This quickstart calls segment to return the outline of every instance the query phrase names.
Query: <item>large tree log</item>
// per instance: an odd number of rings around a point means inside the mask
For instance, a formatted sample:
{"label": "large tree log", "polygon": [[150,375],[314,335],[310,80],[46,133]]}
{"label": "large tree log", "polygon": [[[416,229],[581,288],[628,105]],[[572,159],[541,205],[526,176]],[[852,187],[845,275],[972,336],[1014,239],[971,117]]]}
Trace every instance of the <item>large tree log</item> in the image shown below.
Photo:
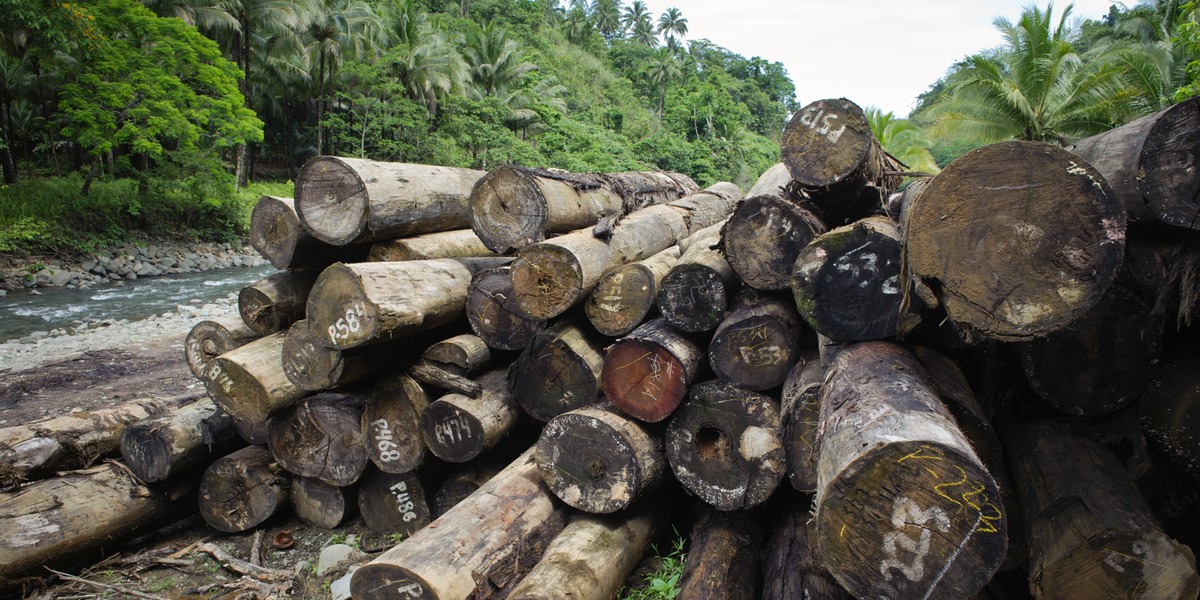
{"label": "large tree log", "polygon": [[241,442],[233,425],[232,419],[221,412],[210,398],[202,398],[194,402],[158,416],[152,416],[125,427],[120,436],[120,449],[122,458],[131,471],[144,482],[151,483],[173,479],[187,472],[206,465],[217,456],[223,456],[236,449]]}
{"label": "large tree log", "polygon": [[249,234],[251,246],[277,269],[299,269],[318,270],[336,262],[361,262],[366,260],[370,247],[366,245],[333,246],[316,239],[302,226],[292,198],[263,196],[255,206],[251,215]]}
{"label": "large tree log", "polygon": [[482,387],[470,378],[479,375],[491,362],[491,352],[483,338],[469,334],[461,334],[429,346],[423,353],[419,362],[408,370],[410,376],[425,384],[451,392],[477,397],[482,393]]}
{"label": "large tree log", "polygon": [[709,364],[719,379],[747,389],[758,391],[774,388],[782,384],[795,363],[799,360],[802,347],[812,336],[806,338],[803,326],[790,300],[749,290],[740,296],[735,306],[717,328],[708,349]]}
{"label": "large tree log", "polygon": [[341,386],[368,378],[384,372],[396,370],[404,361],[404,355],[413,353],[408,340],[343,350],[325,347],[314,337],[306,319],[301,319],[292,324],[288,329],[281,353],[283,369],[286,377],[299,388],[308,391],[318,391]]}
{"label": "large tree log", "polygon": [[204,320],[195,324],[186,336],[184,344],[186,361],[192,373],[198,378],[203,378],[203,374],[213,359],[260,337],[258,333],[245,324],[239,315],[229,315],[210,320]]}
{"label": "large tree log", "polygon": [[474,398],[458,394],[448,394],[429,404],[421,414],[422,429],[425,441],[431,452],[439,458],[448,462],[459,463],[469,461],[491,449],[519,424],[522,413],[509,387],[506,370],[498,369],[485,374],[478,379],[484,390],[480,397]]}
{"label": "large tree log", "polygon": [[548,233],[560,233],[591,226],[604,216],[627,214],[650,205],[670,202],[698,190],[698,186],[686,175],[662,172],[637,172],[594,174],[575,174],[566,172],[510,166],[503,166],[491,172],[477,183],[470,197],[470,219],[472,228],[488,248],[502,254],[542,241]]}
{"label": "large tree log", "polygon": [[596,402],[601,385],[600,379],[604,361],[601,345],[582,327],[571,320],[563,320],[539,335],[514,363],[510,373],[513,394],[517,402],[526,413],[539,421],[546,422],[558,415]]}
{"label": "large tree log", "polygon": [[1138,405],[1138,409],[1144,431],[1196,478],[1200,480],[1200,355],[1188,352],[1173,358],[1165,363],[1152,377]]}
{"label": "large tree log", "polygon": [[1062,328],[1086,312],[1105,294],[1119,267],[1125,245],[1125,214],[1102,175],[1075,155],[1051,145],[1037,142],[1005,142],[980,148],[963,155],[932,179],[905,210],[904,236],[908,276],[930,289],[951,319],[976,336],[1007,341],[1028,340]]}
{"label": "large tree log", "polygon": [[666,430],[666,454],[670,467],[681,484],[705,502],[721,510],[735,510],[752,508],[765,502],[775,490],[787,469],[780,437],[780,419],[778,410],[771,398],[717,380],[692,385],[688,391],[688,401],[674,415]]}
{"label": "large tree log", "polygon": [[149,417],[167,412],[179,404],[178,400],[141,399],[127,402],[113,408],[87,412],[74,412],[66,415],[0,429],[0,487],[6,487],[27,480],[49,476],[55,471],[90,467],[97,459],[118,450],[122,432],[126,427]]}
{"label": "large tree log", "polygon": [[663,318],[647,322],[609,348],[605,357],[601,378],[604,396],[624,412],[643,421],[658,423],[674,412],[684,397],[688,385],[696,376],[704,357],[701,349],[679,332],[671,328]]}
{"label": "large tree log", "polygon": [[850,596],[826,571],[817,552],[815,526],[809,512],[810,496],[800,496],[796,494],[784,494],[773,520],[763,558],[763,571],[764,587],[761,600],[851,600]]}
{"label": "large tree log", "polygon": [[334,529],[344,522],[357,511],[357,488],[353,486],[335,486],[314,478],[297,476],[292,479],[289,496],[292,508],[297,517],[305,523],[323,529]]}
{"label": "large tree log", "polygon": [[700,231],[687,238],[684,251],[679,260],[662,280],[657,299],[657,306],[662,316],[674,327],[687,332],[697,332],[708,331],[716,327],[722,320],[739,283],[736,275],[718,249],[723,222]]}
{"label": "large tree log", "polygon": [[305,303],[316,278],[313,273],[306,271],[281,271],[243,288],[238,295],[238,308],[244,322],[259,334],[263,336],[286,330],[294,321],[305,318]]}
{"label": "large tree log", "polygon": [[616,597],[630,573],[647,550],[655,528],[655,512],[652,507],[644,505],[639,509],[613,516],[576,515],[548,547],[542,558],[506,597],[511,600],[609,600]]}
{"label": "large tree log", "polygon": [[306,398],[271,419],[269,448],[278,462],[291,473],[301,476],[315,478],[335,486],[347,486],[357,481],[367,467],[369,458],[362,434],[363,407],[366,397],[361,393],[326,392]]}
{"label": "large tree log", "polygon": [[788,478],[793,488],[803,492],[815,492],[817,483],[817,465],[819,454],[819,440],[818,431],[820,415],[819,395],[826,368],[816,354],[810,354],[795,365],[783,384],[780,409],[781,439],[786,456]]}
{"label": "large tree log", "polygon": [[860,107],[846,98],[817,100],[796,112],[785,128],[782,141],[782,160],[798,185],[812,195],[831,225],[850,222],[881,211],[887,198],[900,183],[903,165],[883,151]]}
{"label": "large tree log", "polygon": [[517,310],[517,302],[512,283],[510,266],[480,272],[475,276],[469,287],[466,309],[469,324],[473,332],[484,340],[489,347],[501,350],[521,350],[527,347],[537,333],[546,323],[542,320],[528,318]]}
{"label": "large tree log", "polygon": [[468,288],[475,274],[509,260],[501,258],[478,258],[474,259],[438,259],[421,261],[338,264],[331,266],[321,273],[308,296],[307,317],[312,335],[327,347],[343,349],[395,339],[451,322],[461,317],[467,301]]}
{"label": "large tree log", "polygon": [[1070,150],[1089,162],[1105,177],[1132,220],[1143,222],[1159,222],[1190,229],[1200,228],[1200,187],[1196,185],[1195,166],[1200,159],[1200,100],[1193,98],[1100,134],[1078,141]]}
{"label": "large tree log", "polygon": [[800,253],[794,266],[792,290],[799,313],[812,328],[836,342],[861,341],[895,336],[900,320],[903,287],[901,283],[902,247],[900,232],[892,221],[885,217],[868,217],[852,224],[834,229],[816,238]]}
{"label": "large tree log", "polygon": [[203,378],[208,393],[219,407],[237,421],[247,424],[263,423],[270,414],[293,404],[307,393],[287,379],[283,369],[282,354],[286,333],[280,332],[259,339],[220,356],[211,363]]}
{"label": "large tree log", "polygon": [[249,446],[216,460],[206,470],[201,481],[199,491],[199,513],[208,525],[221,532],[234,533],[249,530],[271,517],[288,502],[291,475],[277,463],[269,450],[260,446]]}
{"label": "large tree log", "polygon": [[145,486],[117,463],[110,463],[26,485],[16,489],[0,492],[0,583],[27,573],[41,575],[33,571],[44,566],[57,565],[84,558],[98,558],[106,550],[111,551],[114,544],[154,530],[184,516],[195,509],[194,478],[167,488]]}
{"label": "large tree log", "polygon": [[1030,590],[1036,598],[1059,600],[1132,597],[1151,599],[1197,598],[1200,588],[1193,551],[1164,534],[1152,516],[1149,508],[1115,456],[1102,446],[1050,423],[1013,423],[1005,430],[1008,454],[1027,515],[1030,546]]}
{"label": "large tree log", "polygon": [[721,251],[733,270],[748,286],[763,290],[784,290],[790,288],[793,267],[801,251],[817,236],[825,232],[827,228],[817,215],[800,201],[803,199],[787,190],[792,179],[784,163],[778,163],[763,173],[743,201],[739,203],[722,230]]}
{"label": "large tree log", "polygon": [[726,219],[743,194],[734,184],[723,182],[670,203],[651,206],[626,215],[604,237],[600,237],[589,227],[528,246],[521,250],[512,266],[512,278],[520,312],[531,318],[548,319],[559,315],[582,301],[605,273],[619,266],[648,258],[700,230]]}
{"label": "large tree log", "polygon": [[1133,403],[1142,393],[1157,361],[1160,344],[1157,327],[1152,324],[1151,307],[1141,296],[1114,284],[1099,302],[1085,315],[1061,329],[1022,345],[1020,353],[1026,377],[1034,391],[1054,408],[1072,415],[1093,417],[1112,413]]}
{"label": "large tree log", "polygon": [[556,496],[572,507],[591,513],[611,513],[625,509],[657,487],[662,481],[667,468],[662,439],[646,430],[643,426],[619,413],[611,406],[597,405],[577,409],[557,416],[544,427],[536,447],[536,459],[544,481]]}
{"label": "large tree log", "polygon": [[816,502],[817,543],[821,556],[832,575],[855,597],[924,598],[965,598],[979,591],[997,570],[1005,556],[1008,519],[1001,503],[998,487],[935,393],[928,386],[923,368],[906,349],[886,342],[864,342],[844,348],[832,361],[821,392],[821,433]]}
{"label": "large tree log", "polygon": [[425,493],[424,488],[416,472],[404,474],[390,474],[372,468],[364,477],[358,488],[358,508],[368,528],[376,533],[411,535],[430,523],[433,517]]}
{"label": "large tree log", "polygon": [[351,158],[319,156],[309,160],[297,176],[295,190],[295,207],[305,228],[321,241],[339,246],[394,238],[423,233],[461,229],[468,226],[468,203],[472,187],[485,173],[464,168],[397,163],[387,163]]}
{"label": "large tree log", "polygon": [[463,465],[446,477],[434,495],[432,506],[435,517],[439,517],[470,496],[499,473],[504,464],[494,459],[498,458],[494,454],[490,454],[484,459],[470,462]]}
{"label": "large tree log", "polygon": [[585,304],[585,314],[596,330],[605,336],[618,337],[627,334],[643,322],[654,307],[661,281],[679,259],[681,252],[678,246],[672,246],[646,259],[615,268],[600,278]]}
{"label": "large tree log", "polygon": [[759,513],[747,511],[720,511],[705,507],[690,531],[690,545],[680,583],[679,600],[759,600],[762,587],[762,563],[761,550],[763,533]]}
{"label": "large tree log", "polygon": [[405,375],[397,375],[378,380],[374,385],[367,399],[362,418],[362,430],[363,440],[369,456],[378,469],[386,473],[399,474],[413,471],[422,464],[427,449],[421,429],[421,415],[429,403],[427,394],[417,382]]}
{"label": "large tree log", "polygon": [[358,570],[351,579],[352,597],[364,600],[402,598],[441,600],[475,598],[482,599],[502,597],[541,557],[547,547],[565,524],[566,514],[543,484],[531,448],[471,496],[426,527]]}
{"label": "large tree log", "polygon": [[376,243],[371,248],[368,260],[375,262],[388,262],[450,258],[484,257],[494,255],[469,228],[457,230],[429,233],[411,237],[388,240]]}

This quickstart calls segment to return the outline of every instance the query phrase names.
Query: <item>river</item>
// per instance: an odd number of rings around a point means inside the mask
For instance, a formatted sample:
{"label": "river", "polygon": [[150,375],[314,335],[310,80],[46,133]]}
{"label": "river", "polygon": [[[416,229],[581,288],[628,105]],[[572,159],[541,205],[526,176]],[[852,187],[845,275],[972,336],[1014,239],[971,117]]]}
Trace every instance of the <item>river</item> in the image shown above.
{"label": "river", "polygon": [[175,312],[179,305],[196,304],[189,301],[198,300],[201,304],[211,302],[271,274],[275,269],[269,265],[255,267],[243,267],[161,276],[96,286],[89,289],[44,288],[36,295],[27,291],[10,292],[8,296],[0,299],[0,343],[38,332],[67,327],[85,319],[94,321],[115,320],[138,320],[166,312]]}

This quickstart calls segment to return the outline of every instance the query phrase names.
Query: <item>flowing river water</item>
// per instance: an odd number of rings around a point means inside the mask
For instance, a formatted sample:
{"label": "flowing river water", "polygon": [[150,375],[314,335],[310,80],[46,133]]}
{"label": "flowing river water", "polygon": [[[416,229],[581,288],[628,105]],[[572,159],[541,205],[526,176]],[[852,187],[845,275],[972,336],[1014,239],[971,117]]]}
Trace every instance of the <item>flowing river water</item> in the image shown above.
{"label": "flowing river water", "polygon": [[225,296],[274,272],[274,267],[267,266],[234,268],[161,276],[94,286],[89,289],[44,288],[36,295],[27,291],[12,292],[0,300],[0,343],[37,332],[69,327],[85,320],[96,321],[138,320],[166,312],[175,312],[180,305],[204,304]]}

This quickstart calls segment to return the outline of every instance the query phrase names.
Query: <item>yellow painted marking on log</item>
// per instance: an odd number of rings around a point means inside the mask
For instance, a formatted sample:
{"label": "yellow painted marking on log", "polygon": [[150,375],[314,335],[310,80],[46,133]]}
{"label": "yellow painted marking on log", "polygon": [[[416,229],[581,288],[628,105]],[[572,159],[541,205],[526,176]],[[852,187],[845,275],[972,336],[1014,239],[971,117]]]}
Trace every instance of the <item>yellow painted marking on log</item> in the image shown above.
{"label": "yellow painted marking on log", "polygon": [[653,351],[647,351],[646,353],[640,356],[625,364],[618,367],[618,370],[622,369],[635,364],[639,362],[643,359],[650,355]]}
{"label": "yellow painted marking on log", "polygon": [[952,487],[967,483],[967,476],[964,469],[957,465],[952,466],[960,471],[961,479],[953,482],[943,483],[934,486],[934,491],[940,496],[948,500],[961,508],[963,507],[963,503],[942,491],[944,487]]}
{"label": "yellow painted marking on log", "polygon": [[[922,446],[915,451],[897,460],[897,463],[901,463],[911,458],[912,459],[941,460],[944,458],[944,453],[936,449],[929,446]],[[938,455],[930,456],[921,454],[926,451],[939,453]]]}
{"label": "yellow painted marking on log", "polygon": [[847,527],[847,523],[843,523],[843,525],[839,534],[839,538],[844,539],[844,534]]}

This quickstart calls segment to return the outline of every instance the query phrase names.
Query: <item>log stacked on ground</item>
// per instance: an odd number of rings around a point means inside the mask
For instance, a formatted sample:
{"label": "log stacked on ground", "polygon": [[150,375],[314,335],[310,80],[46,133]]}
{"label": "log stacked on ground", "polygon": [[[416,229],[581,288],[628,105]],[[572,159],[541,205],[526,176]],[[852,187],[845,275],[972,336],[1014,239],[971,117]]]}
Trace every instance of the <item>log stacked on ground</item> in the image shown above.
{"label": "log stacked on ground", "polygon": [[709,345],[708,356],[711,367],[719,379],[750,390],[761,391],[777,387],[782,384],[795,363],[799,360],[802,346],[805,340],[803,327],[790,299],[749,291],[740,296],[735,306],[717,328]]}
{"label": "log stacked on ground", "polygon": [[251,246],[277,269],[297,269],[318,270],[336,262],[359,262],[366,259],[370,247],[365,245],[352,245],[336,246],[320,241],[304,228],[296,211],[294,199],[269,196],[263,196],[255,206],[251,215],[249,234]]}
{"label": "log stacked on ground", "polygon": [[378,242],[371,246],[368,260],[376,262],[423,260],[445,258],[485,257],[493,254],[469,228],[450,231],[443,231]]}
{"label": "log stacked on ground", "polygon": [[203,398],[163,414],[146,418],[124,428],[120,438],[120,450],[123,461],[138,478],[147,483],[171,480],[189,471],[205,466],[217,456],[222,456],[236,449],[237,435],[232,419],[220,412],[215,403],[210,398]]}
{"label": "log stacked on ground", "polygon": [[521,350],[527,347],[534,337],[545,325],[545,320],[529,318],[518,311],[511,276],[511,267],[505,266],[480,272],[473,279],[469,287],[466,308],[468,322],[473,332],[484,340],[489,347],[499,350]]}
{"label": "log stacked on ground", "polygon": [[258,338],[260,334],[245,324],[240,315],[230,315],[224,317],[201,321],[195,324],[186,336],[184,344],[186,361],[192,373],[198,378],[202,377],[210,362],[217,357]]}
{"label": "log stacked on ground", "polygon": [[602,385],[605,397],[626,413],[643,421],[652,422],[662,421],[676,409],[685,396],[688,386],[696,376],[704,357],[700,348],[661,318],[647,322],[610,347],[605,357],[602,373]]}
{"label": "log stacked on ground", "polygon": [[261,335],[268,335],[285,330],[294,322],[304,317],[306,300],[315,280],[315,275],[306,271],[281,271],[243,288],[238,295],[238,309],[245,324]]}
{"label": "log stacked on ground", "polygon": [[603,335],[617,337],[627,334],[645,321],[654,307],[661,281],[677,262],[681,254],[679,246],[672,246],[644,260],[620,266],[610,271],[599,280],[585,303],[585,312],[592,326]]}
{"label": "log stacked on ground", "polygon": [[545,422],[562,413],[596,402],[600,389],[600,378],[604,361],[601,346],[587,330],[585,326],[570,320],[562,320],[536,338],[514,364],[510,376],[514,398],[524,411],[537,420]]}
{"label": "log stacked on ground", "polygon": [[206,469],[199,486],[199,513],[209,526],[221,532],[239,532],[251,529],[269,518],[288,502],[291,475],[278,465],[268,448],[259,446],[248,446],[216,460]]}
{"label": "log stacked on ground", "polygon": [[674,327],[686,332],[700,332],[712,330],[721,322],[737,290],[738,282],[736,275],[719,250],[723,222],[697,232],[685,240],[685,251],[661,282],[657,299],[657,306],[663,318]]}

